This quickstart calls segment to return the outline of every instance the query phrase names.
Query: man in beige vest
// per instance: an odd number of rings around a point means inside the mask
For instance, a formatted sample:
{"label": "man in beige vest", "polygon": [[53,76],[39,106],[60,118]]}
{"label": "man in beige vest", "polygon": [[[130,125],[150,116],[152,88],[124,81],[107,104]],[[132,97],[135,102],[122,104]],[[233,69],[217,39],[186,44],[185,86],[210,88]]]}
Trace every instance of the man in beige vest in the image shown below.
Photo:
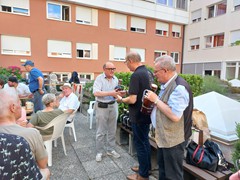
{"label": "man in beige vest", "polygon": [[154,102],[155,106],[151,116],[152,122],[155,127],[155,138],[158,148],[159,180],[162,179],[183,180],[183,166],[184,150],[186,142],[191,135],[191,129],[192,121],[191,117],[192,113],[193,103],[192,93],[188,84],[184,79],[177,75],[176,70],[176,66],[174,61],[172,57],[166,55],[159,57],[155,60],[155,69],[154,74],[157,79],[161,84],[161,90],[159,96],[151,91],[147,92],[146,96],[150,101]]}

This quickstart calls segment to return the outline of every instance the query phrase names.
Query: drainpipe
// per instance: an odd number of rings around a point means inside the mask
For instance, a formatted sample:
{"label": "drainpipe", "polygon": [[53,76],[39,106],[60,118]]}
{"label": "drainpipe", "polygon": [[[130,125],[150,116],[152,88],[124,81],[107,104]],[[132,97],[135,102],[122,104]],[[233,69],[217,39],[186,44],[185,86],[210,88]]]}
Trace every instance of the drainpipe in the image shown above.
{"label": "drainpipe", "polygon": [[183,63],[183,59],[184,47],[184,43],[185,29],[185,25],[183,25],[183,29],[182,40],[182,49],[181,58],[182,62],[181,60],[180,72],[182,75]]}

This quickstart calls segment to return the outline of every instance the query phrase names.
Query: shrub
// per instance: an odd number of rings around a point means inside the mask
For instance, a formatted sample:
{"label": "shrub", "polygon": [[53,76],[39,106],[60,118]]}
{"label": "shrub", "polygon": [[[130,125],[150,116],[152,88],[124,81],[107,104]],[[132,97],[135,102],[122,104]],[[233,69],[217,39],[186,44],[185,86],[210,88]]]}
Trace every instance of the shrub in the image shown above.
{"label": "shrub", "polygon": [[221,81],[218,77],[214,76],[205,76],[203,79],[203,83],[202,94],[208,93],[209,92],[214,91],[223,95],[227,95],[226,94],[228,90],[227,89],[227,85],[225,86],[223,82],[224,81]]}
{"label": "shrub", "polygon": [[201,95],[202,91],[203,82],[203,78],[199,75],[187,74],[181,74],[178,76],[180,76],[186,80],[190,86],[191,89],[193,94],[193,97],[195,97],[199,95]]}
{"label": "shrub", "polygon": [[[235,142],[234,147],[234,152],[232,154],[232,160],[236,167],[236,161],[239,161],[240,157],[240,139],[239,141],[240,137],[240,123],[236,123],[236,129],[237,135],[239,139]],[[236,170],[237,169],[233,170],[236,171]]]}
{"label": "shrub", "polygon": [[7,68],[0,67],[0,79],[4,80],[5,83],[7,83],[9,77],[11,76],[15,76],[19,79],[17,80],[21,80],[22,79],[21,74],[21,69],[17,66],[10,66]]}

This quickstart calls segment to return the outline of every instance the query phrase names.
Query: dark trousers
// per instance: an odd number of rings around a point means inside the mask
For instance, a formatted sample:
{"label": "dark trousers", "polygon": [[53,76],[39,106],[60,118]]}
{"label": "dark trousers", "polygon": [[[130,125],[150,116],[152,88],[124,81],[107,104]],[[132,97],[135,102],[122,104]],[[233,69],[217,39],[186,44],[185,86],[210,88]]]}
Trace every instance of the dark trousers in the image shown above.
{"label": "dark trousers", "polygon": [[158,156],[159,174],[159,180],[183,180],[183,164],[184,154],[185,142],[182,143],[170,148],[158,148]]}
{"label": "dark trousers", "polygon": [[149,135],[148,137],[149,131],[149,125],[147,124],[140,124],[132,123],[133,137],[134,144],[137,152],[137,156],[139,164],[139,175],[145,178],[148,178],[149,176],[149,170],[151,170],[151,147],[149,141]]}

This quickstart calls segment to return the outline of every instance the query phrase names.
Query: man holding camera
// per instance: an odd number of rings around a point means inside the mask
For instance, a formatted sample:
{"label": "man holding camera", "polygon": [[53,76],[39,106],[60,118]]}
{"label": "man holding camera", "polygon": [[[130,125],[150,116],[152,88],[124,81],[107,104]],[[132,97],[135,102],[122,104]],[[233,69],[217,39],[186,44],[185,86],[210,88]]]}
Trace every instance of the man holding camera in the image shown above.
{"label": "man holding camera", "polygon": [[96,112],[96,151],[97,149],[96,161],[99,162],[101,161],[104,154],[104,144],[106,147],[107,155],[111,156],[115,158],[119,158],[121,156],[114,150],[115,144],[115,139],[117,123],[118,113],[118,105],[115,99],[116,95],[121,95],[121,91],[116,91],[115,88],[118,84],[118,80],[114,73],[116,69],[113,63],[107,61],[103,66],[103,73],[98,76],[94,82],[93,89],[93,93],[96,98],[96,102],[95,106]]}

